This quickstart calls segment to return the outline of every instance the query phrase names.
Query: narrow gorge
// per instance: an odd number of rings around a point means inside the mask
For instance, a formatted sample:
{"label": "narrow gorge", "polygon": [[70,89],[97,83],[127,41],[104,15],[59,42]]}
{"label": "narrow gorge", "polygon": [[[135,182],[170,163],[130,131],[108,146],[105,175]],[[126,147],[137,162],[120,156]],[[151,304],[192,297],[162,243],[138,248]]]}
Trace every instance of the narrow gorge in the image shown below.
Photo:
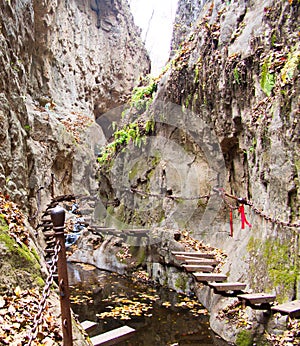
{"label": "narrow gorge", "polygon": [[[164,287],[196,299],[208,311],[210,327],[218,337],[209,343],[213,345],[300,345],[299,321],[292,313],[284,314],[275,308],[292,301],[297,315],[300,309],[299,248],[300,213],[299,206],[299,134],[300,2],[296,0],[213,0],[179,0],[173,30],[169,61],[158,76],[151,76],[151,62],[127,0],[0,0],[0,100],[0,345],[25,345],[49,270],[47,218],[52,207],[58,204],[66,209],[67,254],[69,262],[89,266],[140,280],[150,286]],[[60,345],[58,295],[55,287],[51,292],[43,327],[32,345]],[[74,345],[89,345],[90,341],[74,320]],[[267,297],[258,305],[243,297],[244,293]],[[220,293],[218,283],[223,280],[237,286]],[[31,301],[32,310],[26,310],[26,302]]]}

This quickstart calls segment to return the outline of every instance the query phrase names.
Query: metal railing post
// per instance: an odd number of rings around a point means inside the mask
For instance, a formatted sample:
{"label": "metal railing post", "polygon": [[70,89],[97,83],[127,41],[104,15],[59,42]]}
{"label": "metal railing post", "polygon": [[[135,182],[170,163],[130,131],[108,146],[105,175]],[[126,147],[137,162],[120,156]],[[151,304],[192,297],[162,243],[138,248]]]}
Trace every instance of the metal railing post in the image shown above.
{"label": "metal railing post", "polygon": [[58,273],[58,280],[60,295],[61,315],[62,319],[63,341],[64,346],[73,346],[72,335],[72,326],[70,304],[70,294],[68,280],[67,266],[66,257],[65,238],[64,233],[65,211],[62,207],[56,206],[51,213],[51,217],[56,238],[59,242],[60,246],[60,250],[58,254],[58,261],[57,265]]}

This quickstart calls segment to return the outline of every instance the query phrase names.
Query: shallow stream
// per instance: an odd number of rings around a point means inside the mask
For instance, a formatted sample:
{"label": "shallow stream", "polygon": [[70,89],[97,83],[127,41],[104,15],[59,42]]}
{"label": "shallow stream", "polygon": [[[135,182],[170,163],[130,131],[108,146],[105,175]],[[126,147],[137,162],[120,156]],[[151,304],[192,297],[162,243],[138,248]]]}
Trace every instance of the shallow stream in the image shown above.
{"label": "shallow stream", "polygon": [[221,345],[228,345],[214,334],[209,327],[209,317],[206,310],[195,300],[165,288],[156,287],[146,282],[99,270],[89,266],[74,264],[69,264],[68,268],[72,299],[72,309],[78,316],[79,321],[90,320],[98,323],[98,327],[90,335],[95,335],[126,325],[136,329],[134,335],[128,340],[118,344],[120,346],[148,346]]}

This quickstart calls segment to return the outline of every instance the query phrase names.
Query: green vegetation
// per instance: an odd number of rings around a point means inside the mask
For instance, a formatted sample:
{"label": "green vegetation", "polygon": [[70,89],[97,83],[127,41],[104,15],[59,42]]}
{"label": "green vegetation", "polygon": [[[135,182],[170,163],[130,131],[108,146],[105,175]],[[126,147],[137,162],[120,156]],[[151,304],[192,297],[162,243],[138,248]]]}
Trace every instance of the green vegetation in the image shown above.
{"label": "green vegetation", "polygon": [[25,125],[24,128],[25,131],[29,134],[31,130],[31,126],[29,125]]}
{"label": "green vegetation", "polygon": [[267,57],[269,58],[266,58],[262,66],[261,74],[261,78],[260,83],[262,89],[266,94],[269,98],[275,85],[275,73],[270,73],[271,59],[271,57]]}
{"label": "green vegetation", "polygon": [[251,331],[247,330],[243,330],[239,332],[236,339],[236,345],[239,346],[249,346],[253,345],[253,335],[252,337]]}
{"label": "green vegetation", "polygon": [[240,79],[239,72],[237,67],[235,67],[233,71],[233,75],[236,83],[239,84],[240,84]]}
{"label": "green vegetation", "polygon": [[251,276],[255,276],[259,271],[260,274],[265,273],[267,279],[271,280],[271,286],[265,288],[270,289],[276,288],[277,293],[277,300],[279,303],[283,302],[288,298],[288,294],[292,292],[299,273],[299,270],[293,260],[294,254],[291,253],[291,247],[289,241],[285,243],[280,241],[279,239],[268,239],[263,242],[259,239],[255,239],[251,237],[248,244],[247,249],[249,253],[255,255],[257,262],[250,265]]}
{"label": "green vegetation", "polygon": [[198,84],[199,82],[199,67],[200,66],[196,65],[194,75],[194,84]]}
{"label": "green vegetation", "polygon": [[133,89],[133,93],[131,99],[130,106],[135,108],[139,111],[143,111],[147,110],[151,103],[152,103],[154,94],[156,92],[157,88],[157,83],[154,79],[150,77],[146,77],[145,79],[148,83],[148,84],[144,86],[136,87]]}
{"label": "green vegetation", "polygon": [[155,122],[151,119],[144,122],[138,121],[124,125],[121,129],[115,131],[113,135],[114,140],[101,150],[100,156],[97,161],[102,165],[106,165],[108,163],[114,158],[115,154],[126,147],[129,143],[133,143],[136,146],[141,147],[142,143],[146,143],[146,135],[147,135],[154,131]]}
{"label": "green vegetation", "polygon": [[6,260],[14,272],[25,272],[29,274],[35,284],[39,286],[43,286],[44,282],[41,276],[40,266],[38,256],[36,251],[31,251],[26,245],[22,243],[20,244],[15,241],[15,239],[10,236],[8,231],[8,227],[2,215],[0,215],[0,243],[6,248],[8,255],[6,256]]}
{"label": "green vegetation", "polygon": [[[154,131],[155,123],[153,119],[137,119],[124,125],[124,126],[118,129],[116,123],[112,123],[113,131],[114,129],[113,139],[109,144],[102,148],[98,160],[102,167],[110,163],[118,152],[125,149],[128,144],[132,143],[139,148],[144,143],[146,143],[146,136]],[[136,118],[137,114],[141,114],[146,111],[152,102],[154,94],[157,89],[157,84],[156,80],[148,76],[143,81],[146,85],[134,88],[130,103],[130,108],[123,111],[122,115],[123,121],[126,117],[130,118],[131,113]]]}
{"label": "green vegetation", "polygon": [[288,53],[287,61],[281,71],[281,80],[284,85],[292,81],[294,77],[296,72],[300,67],[300,50],[295,47],[292,51]]}
{"label": "green vegetation", "polygon": [[175,287],[180,290],[185,291],[187,287],[187,279],[183,274],[179,274],[175,282]]}

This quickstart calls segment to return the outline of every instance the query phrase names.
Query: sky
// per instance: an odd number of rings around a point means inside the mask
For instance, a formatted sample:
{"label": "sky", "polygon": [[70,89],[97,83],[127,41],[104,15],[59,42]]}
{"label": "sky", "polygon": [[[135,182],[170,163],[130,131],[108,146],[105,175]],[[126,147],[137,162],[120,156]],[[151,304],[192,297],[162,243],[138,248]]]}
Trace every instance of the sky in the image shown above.
{"label": "sky", "polygon": [[172,35],[173,24],[176,12],[178,0],[129,0],[129,2],[134,18],[136,25],[142,29],[142,37],[151,58],[152,66],[151,74],[155,76],[159,74],[168,60]]}

